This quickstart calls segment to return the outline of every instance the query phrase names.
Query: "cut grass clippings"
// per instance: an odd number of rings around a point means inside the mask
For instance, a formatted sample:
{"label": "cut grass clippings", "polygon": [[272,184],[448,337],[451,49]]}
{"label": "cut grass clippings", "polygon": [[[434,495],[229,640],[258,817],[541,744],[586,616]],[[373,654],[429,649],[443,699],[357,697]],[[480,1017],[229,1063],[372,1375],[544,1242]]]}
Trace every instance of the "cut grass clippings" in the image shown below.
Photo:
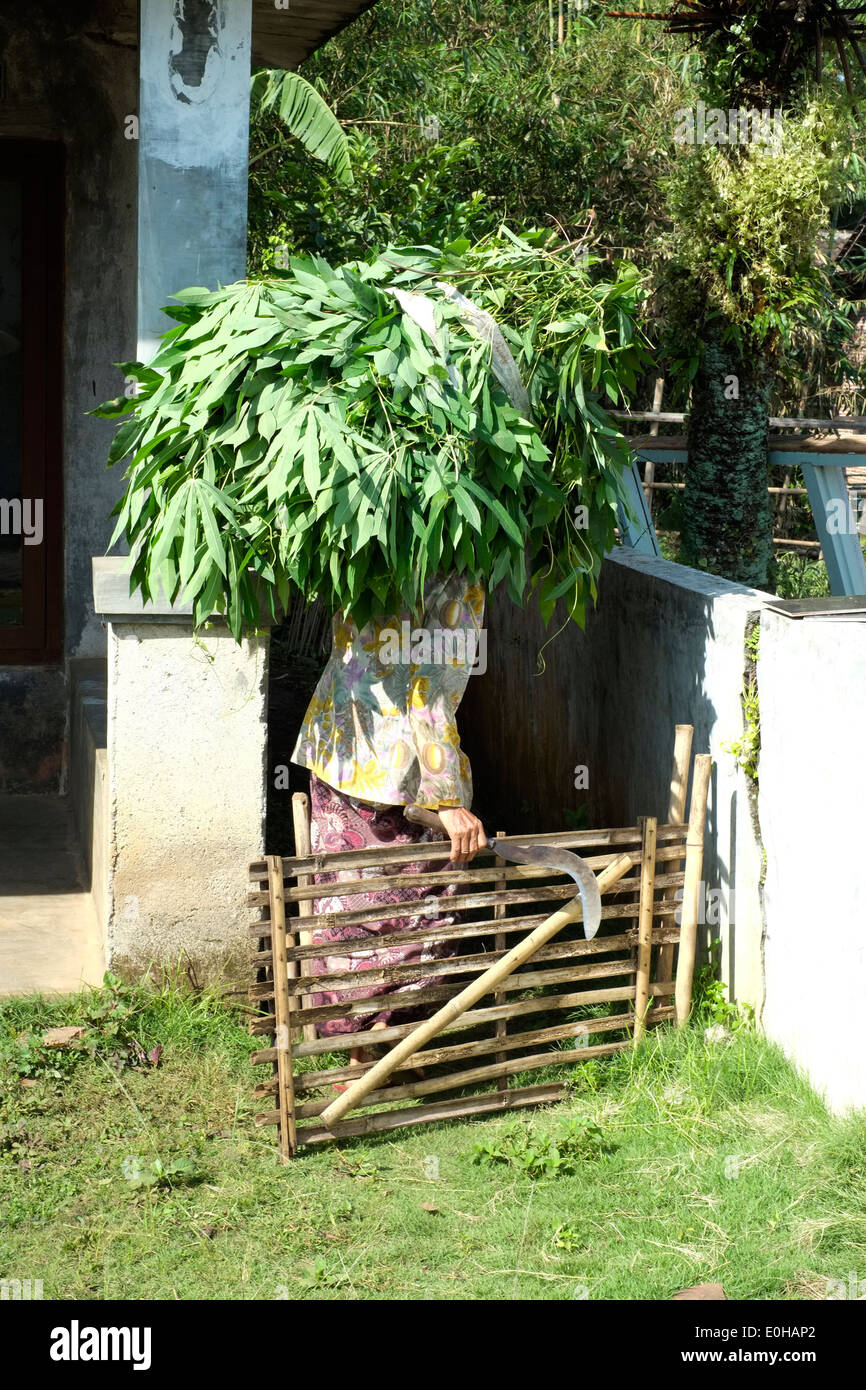
{"label": "cut grass clippings", "polygon": [[[94,1004],[94,994],[60,1001],[12,1000],[0,1009],[0,1277],[42,1279],[45,1299],[670,1299],[680,1288],[719,1281],[730,1299],[805,1299],[826,1297],[827,1280],[866,1276],[866,1181],[862,1169],[866,1116],[836,1119],[775,1047],[746,1029],[717,1044],[706,1044],[702,1028],[653,1030],[640,1049],[570,1068],[572,1094],[557,1105],[519,1116],[458,1121],[311,1149],[285,1167],[278,1162],[275,1130],[253,1128],[254,1048],[243,1017],[209,996],[168,988],[113,992],[127,1003],[124,1030],[135,1030],[138,1049],[99,1043],[99,1026],[116,1011]],[[20,1037],[89,1018],[91,1046],[63,1064],[32,1045],[24,1061]],[[35,1084],[21,1085],[28,1066]]]}

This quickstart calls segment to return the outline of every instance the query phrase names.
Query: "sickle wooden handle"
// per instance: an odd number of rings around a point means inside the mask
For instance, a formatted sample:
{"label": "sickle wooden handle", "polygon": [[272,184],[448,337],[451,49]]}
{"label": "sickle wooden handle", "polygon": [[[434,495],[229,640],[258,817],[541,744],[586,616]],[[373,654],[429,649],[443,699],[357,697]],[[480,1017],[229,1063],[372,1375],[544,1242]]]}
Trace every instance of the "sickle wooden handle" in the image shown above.
{"label": "sickle wooden handle", "polygon": [[[412,823],[423,825],[439,830],[448,838],[451,838],[440,817],[437,813],[412,803],[404,807],[405,818]],[[487,838],[485,833],[485,842],[488,848],[493,848],[493,841]]]}
{"label": "sickle wooden handle", "polygon": [[[403,815],[415,826],[431,826],[432,830],[441,830],[447,841],[451,837],[442,822],[442,816],[436,816],[435,810],[428,810],[423,806],[418,806],[412,801],[409,806],[403,806]],[[493,840],[484,839],[488,849],[493,849]]]}
{"label": "sickle wooden handle", "polygon": [[432,811],[414,804],[410,804],[404,807],[405,818],[412,823],[424,825],[441,831],[446,834],[445,828],[438,814]]}

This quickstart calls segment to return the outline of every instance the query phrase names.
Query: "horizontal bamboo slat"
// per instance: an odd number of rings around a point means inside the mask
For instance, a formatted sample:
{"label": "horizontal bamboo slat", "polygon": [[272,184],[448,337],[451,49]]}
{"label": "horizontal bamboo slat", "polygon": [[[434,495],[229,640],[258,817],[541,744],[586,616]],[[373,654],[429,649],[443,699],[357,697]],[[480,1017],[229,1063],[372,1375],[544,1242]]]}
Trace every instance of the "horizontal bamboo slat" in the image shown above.
{"label": "horizontal bamboo slat", "polygon": [[[314,854],[309,856],[283,859],[284,878],[294,879],[298,874],[328,872],[359,867],[373,867],[386,863],[408,863],[423,859],[441,858],[447,860],[450,853],[450,843],[443,841],[418,841],[410,845],[378,847],[371,849]],[[620,849],[640,846],[640,829],[636,826],[606,830],[568,831],[507,837],[505,843],[512,842],[517,845],[537,844],[572,850],[581,854],[587,849],[596,846],[600,849],[615,846]],[[684,839],[688,826],[667,824],[658,828],[658,842]],[[250,866],[249,881],[267,879],[260,860]],[[483,851],[478,855],[490,854],[492,861],[499,857],[488,851]]]}
{"label": "horizontal bamboo slat", "polygon": [[[576,883],[571,880],[564,883],[543,885],[522,889],[491,890],[487,892],[449,895],[445,900],[448,911],[470,911],[503,903],[507,905],[534,902],[557,902],[575,898],[577,891]],[[381,921],[385,914],[382,907],[387,908],[388,919],[418,915],[423,906],[424,899],[413,898],[367,908],[316,914],[315,930]],[[639,876],[623,879],[616,889],[617,893],[638,891],[640,881]],[[342,885],[332,885],[332,890],[342,896]]]}
{"label": "horizontal bamboo slat", "polygon": [[[501,919],[493,918],[450,926],[432,927],[379,935],[373,934],[336,943],[323,941],[309,945],[292,947],[287,950],[287,959],[294,960],[326,956],[332,953],[327,948],[338,944],[341,955],[349,955],[393,945],[403,945],[412,940],[465,940],[503,933],[507,935],[527,931],[545,919],[546,913],[536,913],[530,915]],[[603,905],[601,916],[603,922],[619,919],[634,919],[638,905],[633,902]],[[654,916],[674,915],[680,909],[677,901],[666,904],[659,903],[654,910]],[[673,882],[673,891],[684,884],[684,873],[665,877],[663,883]],[[263,951],[255,958],[260,965],[269,964],[268,951]]]}
{"label": "horizontal bamboo slat", "polygon": [[[463,1014],[443,1031],[443,1036],[462,1031],[468,1031],[502,1019],[521,1017],[538,1012],[557,1012],[563,1009],[582,1007],[598,1003],[634,999],[635,984],[625,986],[587,990],[551,995],[538,995],[526,1000],[519,1000],[478,1009]],[[313,1056],[323,1053],[346,1051],[357,1046],[379,1045],[398,1040],[409,1033],[416,1025],[411,1022],[355,1033],[339,1038],[319,1038],[314,1041],[297,1044],[293,1049],[293,1056]],[[269,1047],[250,1054],[250,1064],[257,1065],[272,1062],[276,1059],[276,1049]],[[653,997],[661,997],[673,987],[673,981],[654,981],[651,986]],[[310,1073],[298,1073],[299,1085],[305,1082]]]}
{"label": "horizontal bamboo slat", "polygon": [[[568,1022],[545,1028],[501,1036],[494,1035],[464,1043],[419,1051],[405,1067],[396,1069],[394,1075],[409,1072],[416,1067],[434,1067],[500,1052],[512,1052],[545,1044],[599,1033],[616,1032],[633,1027],[635,1016],[633,1010],[627,1013]],[[373,1064],[363,1064],[363,1068],[349,1065],[315,1073],[298,1073],[295,1078],[296,1094],[322,1088],[335,1082],[355,1079]],[[398,1093],[407,1085],[406,1096],[421,1095],[453,1084],[453,1074],[441,1077],[391,1086],[373,1094],[387,1100],[398,1098]],[[271,1080],[255,1093],[265,1096],[275,1090],[277,1082]],[[554,1064],[560,1054],[555,1051],[546,1054]],[[368,1096],[367,1104],[375,1103]],[[321,1109],[328,1103],[323,1101]]]}
{"label": "horizontal bamboo slat", "polygon": [[[394,1075],[411,1071],[417,1067],[432,1067],[498,1052],[511,1051],[599,1032],[616,1032],[633,1025],[634,1017],[633,1011],[627,1014],[570,1022],[543,1029],[532,1029],[520,1034],[507,1034],[503,1040],[494,1035],[469,1042],[418,1052],[406,1066],[396,1069]],[[372,1063],[347,1065],[318,1072],[295,1074],[295,1094],[320,1089],[333,1083],[356,1079],[372,1067]],[[388,1100],[400,1098],[401,1094],[412,1096],[451,1086],[452,1080],[450,1076],[386,1087],[367,1098],[366,1104],[374,1104],[377,1098]],[[278,1082],[272,1079],[255,1088],[254,1096],[261,1097],[276,1093]],[[554,1052],[549,1055],[554,1062],[558,1054]],[[305,1114],[320,1113],[316,1110],[306,1110]],[[322,1101],[319,1108],[323,1110],[328,1102]]]}
{"label": "horizontal bamboo slat", "polygon": [[[486,1093],[470,1098],[455,1098],[426,1105],[358,1116],[352,1120],[339,1122],[331,1129],[321,1126],[305,1126],[299,1132],[299,1143],[313,1143],[340,1138],[352,1137],[410,1125],[505,1109],[518,1108],[523,1105],[537,1105],[558,1100],[565,1094],[567,1087],[562,1081],[502,1092],[498,1091]],[[279,1111],[269,1111],[253,1116],[255,1126],[275,1126],[279,1124]],[[619,1049],[624,1045],[611,1045],[610,1050]]]}
{"label": "horizontal bamboo slat", "polygon": [[[298,1010],[295,1017],[297,1023],[313,1021],[318,1022],[366,1013],[376,1013],[382,1009],[382,995],[373,998],[352,1000],[329,1006]],[[566,982],[574,978],[573,966],[560,969],[537,970],[511,976],[502,986],[503,991],[510,992]],[[441,986],[412,992],[412,1006],[445,1001],[458,991],[459,985]],[[661,927],[653,931],[653,945],[679,941],[679,927]],[[609,962],[611,975],[634,973],[634,963],[622,959]],[[261,1026],[257,1019],[252,1019],[249,1026],[250,1033],[255,1036],[269,1031],[266,1019]],[[584,947],[591,946],[599,950],[609,949],[609,942],[618,938],[609,938],[607,943],[596,938],[592,943],[578,943]],[[636,932],[627,933],[630,945],[636,942]],[[335,1039],[329,1039],[333,1046],[339,1047],[340,1043]]]}
{"label": "horizontal bamboo slat", "polygon": [[[383,995],[367,1000],[360,999],[318,1008],[306,1009],[298,1013],[299,1021],[324,1021],[321,1016],[326,1015],[324,1019],[380,1011],[383,1004]],[[509,980],[502,990],[532,989],[548,984],[566,983],[575,979],[574,967],[566,966],[558,969],[540,970],[511,978],[521,981],[513,986]],[[465,986],[465,981],[456,980],[454,984],[412,991],[410,1002],[413,1007],[450,999]],[[592,972],[594,978],[613,976],[620,977],[634,972],[634,966],[618,960],[610,970],[602,968]]]}
{"label": "horizontal bamboo slat", "polygon": [[[462,885],[486,883],[503,878],[507,880],[564,877],[564,873],[543,865],[507,865],[497,856],[489,868],[454,866],[434,872],[395,874],[307,885],[285,890],[285,902],[300,902],[320,897],[333,896],[338,889],[340,897],[401,887],[428,886],[458,882]],[[616,859],[619,850],[590,856],[582,856],[588,866],[596,872],[610,865]],[[657,861],[677,860],[685,856],[685,840],[682,845],[672,844],[660,850],[655,857]],[[248,904],[252,906],[268,906],[268,895],[266,891],[248,894]]]}
{"label": "horizontal bamboo slat", "polygon": [[[311,991],[349,990],[379,985],[405,986],[435,973],[428,969],[430,961],[423,964],[406,963],[375,969],[334,974],[310,975],[308,979]],[[492,951],[481,955],[449,957],[436,961],[435,977],[446,980],[456,976],[478,974],[508,953],[501,951]],[[578,980],[635,968],[616,956],[612,961],[573,967],[573,977]],[[575,943],[565,942],[538,952],[533,958],[533,963],[574,958],[577,953],[566,948]],[[274,981],[266,981],[251,987],[250,996],[255,1002],[271,1000],[274,993]],[[424,1000],[424,987],[406,993],[403,998],[404,1005]],[[288,980],[289,995],[293,996],[301,992],[293,987],[297,982]],[[345,1011],[346,1004],[320,1006]],[[386,1002],[394,1002],[396,994],[388,994]],[[303,1010],[305,1014],[320,1011],[315,1008]],[[384,998],[376,996],[380,1010]]]}
{"label": "horizontal bamboo slat", "polygon": [[[530,890],[507,890],[452,896],[439,898],[437,910],[447,913],[458,912],[465,913],[485,907],[531,904],[564,902],[576,897],[576,885],[570,881],[564,884],[542,885]],[[370,908],[334,913],[319,913],[313,918],[315,931],[329,930],[350,925],[360,926],[381,921],[386,907],[388,920],[418,916],[424,907],[425,900],[415,898]],[[638,893],[640,879],[624,877],[610,896]],[[309,929],[305,925],[310,919],[291,918],[287,920],[287,935],[297,945],[298,932]],[[658,886],[675,888],[683,885],[683,873],[672,873],[658,877]],[[614,913],[611,909],[622,904],[607,904],[602,910],[602,921],[607,910],[608,915],[635,915],[638,907],[636,903],[625,905],[632,909],[631,914],[625,911]],[[249,929],[250,935],[259,935],[261,923],[251,923]],[[511,917],[505,919],[507,930],[513,930]],[[376,933],[371,933],[371,940],[382,940]],[[579,903],[576,922],[582,919]]]}
{"label": "horizontal bamboo slat", "polygon": [[[375,1113],[337,1122],[331,1129],[324,1126],[303,1126],[299,1131],[299,1141],[308,1144],[325,1142],[330,1139],[342,1139],[438,1121],[506,1111],[532,1105],[536,1106],[557,1101],[567,1094],[567,1082],[552,1082],[530,1087],[499,1090],[465,1098],[460,1097],[419,1106]],[[586,1049],[580,1060],[589,1060],[591,1056],[611,1055],[630,1047],[632,1043],[625,1041]]]}
{"label": "horizontal bamboo slat", "polygon": [[[634,963],[620,959],[609,963],[595,963],[580,968],[580,974],[571,965],[512,977],[521,984],[503,986],[503,993],[534,989],[543,985],[557,985],[572,984],[582,980],[612,980],[619,987],[632,984],[635,973]],[[442,1005],[467,986],[467,980],[456,979],[452,984],[414,991],[398,1001],[406,1005],[427,1007],[435,1004]],[[353,1003],[359,1005],[358,1014],[381,1011],[383,995],[371,1000],[360,999],[346,1003],[298,1011],[298,1021],[323,1022],[316,1016],[325,1010],[330,1017],[345,1017]],[[338,1050],[342,1044],[342,1036],[329,1039]],[[393,1003],[399,996],[385,996],[387,1002]]]}
{"label": "horizontal bamboo slat", "polygon": [[[572,1049],[555,1049],[496,1062],[445,1075],[372,1091],[364,1099],[363,1105],[380,1104],[419,1097],[469,1086],[497,1078],[518,1075],[526,1071],[581,1061],[588,1049],[584,1046]],[[631,1013],[599,1022],[606,1022],[606,1027],[595,1027],[587,1032],[615,1032],[633,1028],[636,1016]],[[333,1103],[331,1099],[308,1103],[295,1108],[298,1116],[307,1118],[320,1114]],[[649,1012],[646,1016],[647,1024],[674,1018],[675,1010],[672,1005]],[[487,1052],[502,1050],[498,1040],[493,1038]],[[356,1071],[352,1077],[353,1081],[360,1074]]]}
{"label": "horizontal bamboo slat", "polygon": [[[288,986],[290,995],[334,989],[344,989],[382,984],[396,984],[428,975],[445,976],[470,973],[489,967],[507,951],[495,950],[447,957],[433,961],[401,963],[377,968],[310,974],[302,979],[289,979]],[[631,949],[631,941],[624,942],[624,934],[609,938],[595,937],[589,942],[582,940],[559,941],[534,952],[533,963],[588,955],[613,954],[617,951]],[[250,987],[250,998],[256,1000],[270,998],[273,984],[264,983]],[[356,955],[376,948],[374,937],[366,946],[354,951]],[[340,949],[340,954],[351,954],[341,949],[348,943],[332,943]],[[656,945],[658,939],[654,934],[653,940]]]}
{"label": "horizontal bamboo slat", "polygon": [[[488,952],[450,957],[423,963],[411,962],[361,971],[336,972],[310,975],[304,980],[288,980],[289,995],[293,997],[303,992],[320,990],[348,989],[377,984],[395,984],[415,980],[429,973],[446,978],[455,975],[474,974],[493,965],[507,954],[507,950],[492,950]],[[532,955],[533,963],[567,959],[581,955],[574,948],[585,943],[566,941],[542,948]],[[605,961],[601,966],[575,966],[574,978],[577,979],[600,973],[607,973]]]}

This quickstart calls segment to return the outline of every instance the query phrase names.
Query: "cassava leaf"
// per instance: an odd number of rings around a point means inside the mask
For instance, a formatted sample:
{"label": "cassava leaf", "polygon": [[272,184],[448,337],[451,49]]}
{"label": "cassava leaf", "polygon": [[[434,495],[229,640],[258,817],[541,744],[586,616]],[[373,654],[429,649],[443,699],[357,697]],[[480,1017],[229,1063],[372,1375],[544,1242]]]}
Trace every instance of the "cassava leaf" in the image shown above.
{"label": "cassava leaf", "polygon": [[[597,268],[591,280],[550,234],[529,232],[516,239],[506,231],[479,244],[389,249],[387,257],[333,268],[319,257],[293,257],[280,276],[207,291],[196,287],[179,293],[178,323],[165,335],[152,365],[120,364],[145,387],[141,396],[99,408],[123,421],[110,447],[110,463],[125,461],[126,491],[117,508],[114,543],[125,535],[135,553],[131,583],[147,595],[157,581],[193,600],[195,623],[220,610],[236,636],[258,619],[258,585],[271,611],[285,610],[294,589],[361,617],[384,613],[382,604],[416,603],[428,576],[453,566],[523,601],[530,585],[545,608],[561,594],[579,618],[613,538],[621,474],[630,463],[628,445],[592,390],[595,382],[609,400],[621,400],[648,361],[632,316],[643,290],[631,267]],[[495,370],[490,342],[464,324],[460,306],[446,293],[449,275],[478,308],[493,315],[518,364],[532,410],[513,404]],[[443,352],[390,295],[394,286],[431,300]],[[571,515],[576,497],[588,508],[588,523],[577,537]]]}

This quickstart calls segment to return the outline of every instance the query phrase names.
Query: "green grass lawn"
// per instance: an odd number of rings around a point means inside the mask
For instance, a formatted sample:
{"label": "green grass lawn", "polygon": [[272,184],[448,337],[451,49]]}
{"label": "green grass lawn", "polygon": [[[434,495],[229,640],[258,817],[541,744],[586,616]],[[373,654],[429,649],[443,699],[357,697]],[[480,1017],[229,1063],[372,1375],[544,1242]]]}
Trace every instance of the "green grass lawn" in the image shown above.
{"label": "green grass lawn", "polygon": [[[211,998],[168,988],[156,994],[122,989],[60,1002],[10,1001],[0,1009],[0,1277],[42,1279],[45,1299],[663,1299],[691,1284],[720,1280],[731,1299],[823,1299],[829,1279],[866,1278],[866,1115],[835,1120],[775,1048],[748,1030],[707,1045],[702,1022],[683,1032],[655,1030],[638,1052],[592,1061],[570,1071],[574,1087],[567,1102],[520,1117],[454,1122],[308,1150],[286,1167],[278,1162],[275,1130],[253,1128],[253,1086],[264,1074],[247,1060],[261,1040],[248,1038],[244,1018]],[[21,1034],[87,1018],[94,1055],[27,1048]],[[557,1176],[526,1177],[505,1155],[542,1155],[561,1136]],[[117,1066],[136,1057],[131,1036],[146,1050],[162,1046],[159,1067]],[[492,1152],[476,1162],[476,1144]]]}

